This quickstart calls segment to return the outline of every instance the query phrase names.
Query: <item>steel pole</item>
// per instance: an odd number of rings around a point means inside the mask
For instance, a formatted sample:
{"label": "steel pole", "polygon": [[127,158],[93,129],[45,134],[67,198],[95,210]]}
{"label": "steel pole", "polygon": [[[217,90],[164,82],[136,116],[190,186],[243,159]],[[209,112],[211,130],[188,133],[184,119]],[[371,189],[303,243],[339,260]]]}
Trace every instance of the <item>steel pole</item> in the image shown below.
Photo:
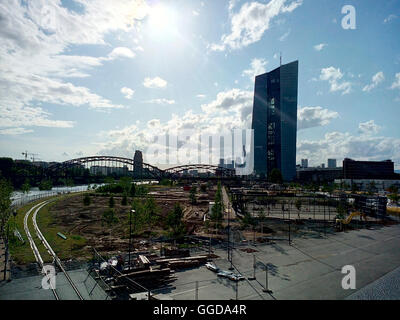
{"label": "steel pole", "polygon": [[268,285],[268,265],[266,264],[264,264],[265,268],[266,275],[265,282],[265,289],[264,287],[263,292],[271,294],[272,292],[273,291],[269,290]]}
{"label": "steel pole", "polygon": [[132,232],[132,212],[136,212],[133,210],[131,210],[130,213],[130,224],[129,241],[129,261],[128,263],[129,267],[129,271],[131,267],[131,248]]}
{"label": "steel pole", "polygon": [[291,243],[291,226],[290,211],[290,204],[289,206],[289,210],[288,214],[289,218],[289,246]]}

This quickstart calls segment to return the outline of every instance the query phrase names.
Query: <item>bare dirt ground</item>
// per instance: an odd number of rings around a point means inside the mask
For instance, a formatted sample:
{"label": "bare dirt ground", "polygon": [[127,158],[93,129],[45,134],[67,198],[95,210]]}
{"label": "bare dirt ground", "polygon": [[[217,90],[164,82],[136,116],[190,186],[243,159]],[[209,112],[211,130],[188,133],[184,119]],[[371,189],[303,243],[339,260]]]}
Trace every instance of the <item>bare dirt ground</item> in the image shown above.
{"label": "bare dirt ground", "polygon": [[[129,213],[131,209],[132,198],[128,198],[128,206],[121,206],[122,196],[114,196],[114,210],[118,221],[115,225],[111,226],[106,225],[103,221],[103,214],[109,207],[109,196],[100,196],[92,193],[91,197],[91,203],[88,207],[83,205],[83,195],[60,200],[51,207],[50,211],[52,218],[51,227],[60,226],[65,233],[81,237],[86,239],[86,247],[80,250],[83,256],[91,252],[91,247],[95,248],[101,253],[107,255],[127,251],[129,244]],[[135,237],[133,247],[139,249],[141,240],[148,240],[149,236],[156,237],[167,234],[165,223],[166,215],[173,210],[175,203],[179,203],[183,209],[185,223],[189,234],[199,231],[202,227],[204,215],[208,213],[209,203],[214,196],[214,191],[202,193],[198,191],[197,198],[197,204],[193,205],[189,203],[189,192],[179,187],[172,188],[158,188],[150,191],[148,195],[153,197],[157,205],[158,222],[151,228],[144,228],[140,234]],[[132,223],[134,223],[134,217],[132,217]],[[154,248],[158,248],[156,244]]]}

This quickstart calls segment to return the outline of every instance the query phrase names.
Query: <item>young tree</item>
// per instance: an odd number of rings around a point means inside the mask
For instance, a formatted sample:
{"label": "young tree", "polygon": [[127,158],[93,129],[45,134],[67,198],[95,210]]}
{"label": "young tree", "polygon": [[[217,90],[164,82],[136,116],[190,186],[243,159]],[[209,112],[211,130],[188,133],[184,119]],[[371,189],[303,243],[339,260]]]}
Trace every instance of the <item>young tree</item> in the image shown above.
{"label": "young tree", "polygon": [[250,213],[246,212],[242,220],[242,226],[243,228],[247,228],[248,226],[252,226],[254,228],[256,224],[256,220],[254,218]]}
{"label": "young tree", "polygon": [[197,188],[194,186],[193,186],[190,191],[189,200],[190,198],[190,203],[193,205],[197,203],[196,192],[197,192]]}
{"label": "young tree", "polygon": [[130,187],[130,191],[129,192],[131,197],[133,198],[135,196],[136,192],[136,190],[135,183],[132,183]]}
{"label": "young tree", "polygon": [[297,199],[295,202],[296,209],[298,210],[298,218],[300,221],[300,213],[302,205],[302,203],[300,199]]}
{"label": "young tree", "polygon": [[132,181],[133,180],[129,177],[122,177],[119,182],[119,183],[122,187],[124,195],[128,195],[129,192],[131,187]]}
{"label": "young tree", "polygon": [[52,188],[52,181],[50,180],[42,180],[39,185],[39,190],[51,190]]}
{"label": "young tree", "polygon": [[11,198],[12,192],[13,190],[10,183],[3,179],[1,179],[0,182],[0,234],[4,232],[4,227],[8,219],[10,214]]}
{"label": "young tree", "polygon": [[153,197],[147,197],[146,201],[144,205],[145,213],[145,219],[149,227],[151,228],[157,220],[158,218],[157,214],[158,208],[156,202],[155,202]]}
{"label": "young tree", "polygon": [[29,181],[27,178],[24,183],[21,187],[22,192],[25,194],[29,193],[31,187],[29,183]]}
{"label": "young tree", "polygon": [[263,210],[259,212],[258,217],[260,221],[261,226],[261,230],[263,233],[263,228],[264,222],[266,219],[266,215],[265,210],[264,212]]}
{"label": "young tree", "polygon": [[174,238],[178,238],[184,235],[185,231],[185,226],[183,222],[183,211],[179,203],[176,203],[174,207],[173,211],[170,212],[167,217],[167,225],[171,230],[171,234]]}
{"label": "young tree", "polygon": [[112,195],[109,199],[109,208],[113,208],[115,204],[113,196]]}
{"label": "young tree", "polygon": [[219,226],[221,219],[222,221],[224,206],[222,196],[222,188],[220,183],[218,183],[217,190],[215,197],[215,203],[213,207],[212,206],[212,211],[210,215],[211,220],[213,221]]}
{"label": "young tree", "polygon": [[87,193],[84,197],[83,202],[84,206],[89,206],[91,202],[91,199],[89,195]]}
{"label": "young tree", "polygon": [[113,184],[114,182],[114,178],[112,177],[107,176],[105,179],[105,184]]}
{"label": "young tree", "polygon": [[124,194],[122,198],[121,203],[122,206],[126,206],[128,203],[127,196]]}
{"label": "young tree", "polygon": [[145,218],[145,212],[146,210],[143,201],[140,199],[135,198],[132,203],[132,209],[136,211],[135,212],[133,216],[133,231],[134,233],[139,232],[142,230],[144,224]]}
{"label": "young tree", "polygon": [[[114,209],[108,208],[103,214],[102,221],[102,225],[103,223],[103,222],[107,224],[108,227],[110,227],[115,224],[118,223],[119,220],[115,215]],[[111,228],[110,230],[110,236],[111,234]]]}

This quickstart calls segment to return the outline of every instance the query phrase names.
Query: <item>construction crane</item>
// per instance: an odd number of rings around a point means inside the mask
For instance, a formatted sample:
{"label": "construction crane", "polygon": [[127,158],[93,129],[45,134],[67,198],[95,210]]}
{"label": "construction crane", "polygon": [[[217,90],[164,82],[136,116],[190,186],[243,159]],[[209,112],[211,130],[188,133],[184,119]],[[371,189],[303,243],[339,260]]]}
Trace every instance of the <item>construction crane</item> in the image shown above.
{"label": "construction crane", "polygon": [[28,158],[28,155],[32,156],[30,157],[32,160],[33,163],[35,160],[35,156],[39,155],[40,154],[28,153],[28,151],[24,151],[26,152],[22,152],[22,156],[23,155],[25,156],[25,160],[29,159]]}

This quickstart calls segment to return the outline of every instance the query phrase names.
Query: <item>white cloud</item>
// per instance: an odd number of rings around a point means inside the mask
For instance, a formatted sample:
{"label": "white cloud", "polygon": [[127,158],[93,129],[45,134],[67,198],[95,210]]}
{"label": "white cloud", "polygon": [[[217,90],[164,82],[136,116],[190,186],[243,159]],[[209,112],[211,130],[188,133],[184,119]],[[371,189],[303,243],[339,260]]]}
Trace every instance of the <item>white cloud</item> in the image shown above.
{"label": "white cloud", "polygon": [[362,123],[359,124],[359,131],[360,133],[369,135],[376,134],[378,133],[381,127],[375,124],[374,120],[372,120]]}
{"label": "white cloud", "polygon": [[199,16],[199,12],[195,10],[192,10],[192,14],[195,16]]}
{"label": "white cloud", "polygon": [[333,111],[317,106],[318,107],[304,107],[298,109],[298,130],[321,126],[324,126],[330,123],[330,121],[339,117],[339,115],[337,112]]}
{"label": "white cloud", "polygon": [[251,114],[253,101],[253,92],[249,91],[245,91],[238,89],[232,89],[228,91],[219,92],[215,100],[207,104],[203,104],[201,107],[203,111],[209,114],[212,113],[217,113],[221,114],[233,111],[235,111],[241,115],[241,119],[244,120]]}
{"label": "white cloud", "polygon": [[57,128],[71,128],[75,125],[73,121],[52,120],[48,118],[51,114],[39,107],[19,106],[9,107],[11,106],[1,107],[0,120],[0,127],[5,128],[10,128],[26,126],[52,127]]}
{"label": "white cloud", "polygon": [[153,99],[146,101],[146,103],[159,104],[164,105],[168,104],[170,105],[175,104],[175,100],[169,100],[164,98],[161,98],[157,99]]}
{"label": "white cloud", "polygon": [[121,93],[124,94],[124,95],[126,99],[132,99],[133,95],[135,92],[135,91],[127,87],[123,87],[122,89],[121,87]]}
{"label": "white cloud", "polygon": [[29,133],[33,132],[33,130],[22,128],[9,128],[7,129],[0,129],[0,135],[19,135],[27,133]]}
{"label": "white cloud", "polygon": [[251,61],[250,68],[251,69],[244,70],[242,74],[242,76],[248,76],[252,82],[253,81],[254,81],[255,76],[262,74],[266,72],[266,68],[265,68],[268,63],[269,62],[264,59],[255,58]]}
{"label": "white cloud", "polygon": [[388,23],[398,18],[398,16],[393,14],[390,14],[389,16],[384,19],[384,23]]}
{"label": "white cloud", "polygon": [[116,47],[118,48],[114,48],[110,54],[108,56],[110,60],[113,60],[119,58],[133,58],[135,57],[135,53],[130,49],[125,47]]}
{"label": "white cloud", "polygon": [[330,83],[330,90],[331,92],[342,91],[342,95],[347,94],[351,92],[351,83],[347,81],[339,82],[343,77],[343,73],[341,72],[339,68],[335,68],[331,66],[331,67],[321,69],[320,80],[327,81]]}
{"label": "white cloud", "polygon": [[[104,153],[117,155],[132,156],[134,149],[139,149],[145,152],[150,144],[154,141],[155,136],[160,135],[164,135],[167,131],[172,132],[175,130],[193,130],[202,134],[208,135],[213,135],[227,133],[234,129],[250,128],[251,124],[252,96],[252,92],[242,91],[236,88],[225,92],[220,92],[214,100],[207,104],[201,105],[204,111],[197,114],[191,110],[180,116],[173,114],[170,120],[162,122],[158,119],[154,119],[148,122],[146,128],[140,129],[135,125],[129,126],[125,128],[100,133],[105,142],[101,144],[99,153]],[[216,164],[218,161],[219,151],[212,155]],[[191,148],[182,148],[181,152],[187,152]],[[145,160],[152,163],[150,158]]]}
{"label": "white cloud", "polygon": [[359,160],[380,161],[388,159],[392,159],[396,163],[400,162],[400,139],[397,138],[362,134],[357,136],[349,133],[335,132],[329,132],[321,140],[300,140],[297,144],[297,161],[303,158],[312,159],[312,165],[326,162],[327,158],[343,159],[347,157]]}
{"label": "white cloud", "polygon": [[238,1],[239,0],[229,0],[228,10],[231,12],[234,8],[236,5]]}
{"label": "white cloud", "polygon": [[167,81],[159,77],[152,78],[146,77],[144,80],[143,85],[148,88],[165,88],[167,85]]}
{"label": "white cloud", "polygon": [[373,89],[380,83],[385,80],[384,73],[381,71],[380,71],[372,77],[372,83],[368,85],[366,85],[363,89],[364,92],[369,92]]}
{"label": "white cloud", "polygon": [[211,44],[211,50],[216,51],[222,51],[228,48],[233,49],[239,49],[247,46],[260,40],[266,30],[268,30],[272,19],[283,13],[291,12],[301,5],[302,5],[302,0],[298,0],[290,2],[286,0],[271,0],[269,3],[249,2],[244,3],[238,13],[231,15],[231,32],[222,36],[220,44]]}
{"label": "white cloud", "polygon": [[203,99],[207,96],[203,94],[199,94],[195,96],[200,99]]}
{"label": "white cloud", "polygon": [[391,88],[392,89],[400,89],[400,73],[396,73],[395,78],[396,78],[394,82],[392,83]]}
{"label": "white cloud", "polygon": [[315,45],[314,48],[316,51],[320,51],[324,49],[323,48],[327,46],[327,44],[323,43],[317,45]]}
{"label": "white cloud", "polygon": [[284,41],[285,41],[290,34],[291,32],[291,30],[289,30],[279,38],[279,41],[283,42]]}
{"label": "white cloud", "polygon": [[105,45],[104,36],[111,32],[121,30],[127,31],[131,30],[136,22],[144,17],[145,13],[142,9],[146,6],[143,1],[119,1],[95,0],[88,2],[78,1],[82,8],[81,14],[61,6],[61,1],[41,1],[17,2],[10,0],[5,0],[0,3],[0,38],[2,44],[0,48],[0,113],[0,126],[9,128],[30,126],[61,127],[72,127],[75,122],[50,119],[51,114],[38,105],[44,102],[67,106],[86,106],[97,109],[122,108],[85,87],[75,85],[69,81],[64,81],[65,78],[79,78],[88,77],[91,69],[102,65],[106,61],[121,56],[132,57],[132,52],[119,48],[114,49],[107,57],[95,57],[72,55],[67,54],[71,47],[82,45]]}

